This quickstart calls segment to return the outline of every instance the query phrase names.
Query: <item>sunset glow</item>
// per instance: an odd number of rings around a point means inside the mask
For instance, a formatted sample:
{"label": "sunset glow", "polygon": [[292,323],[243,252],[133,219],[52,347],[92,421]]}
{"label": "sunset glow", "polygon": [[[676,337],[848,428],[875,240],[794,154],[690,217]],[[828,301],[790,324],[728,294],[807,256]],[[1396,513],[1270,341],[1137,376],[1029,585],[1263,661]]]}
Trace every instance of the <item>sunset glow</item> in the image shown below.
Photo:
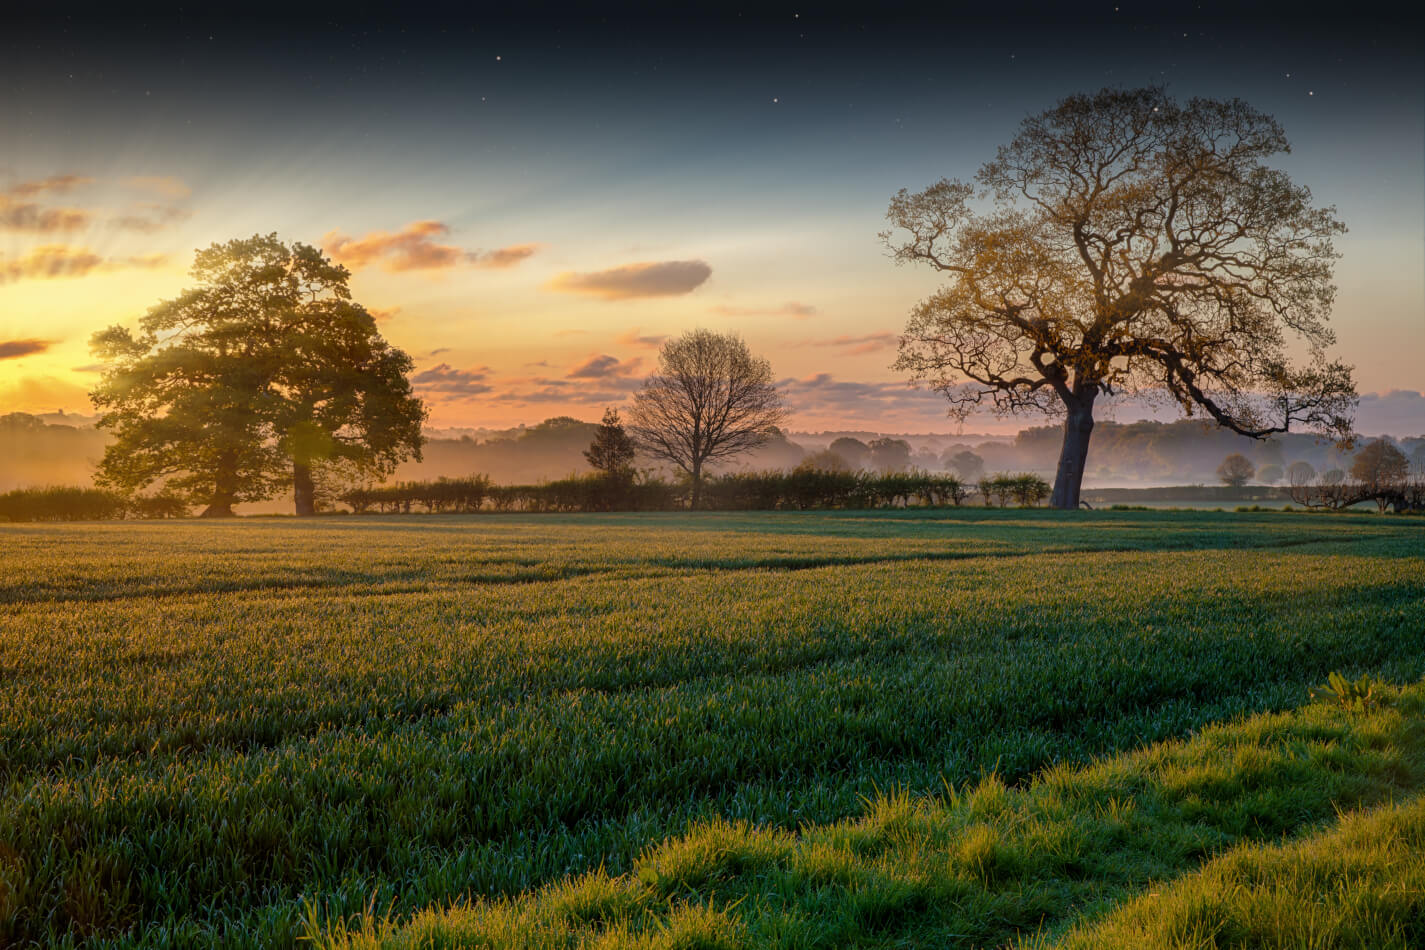
{"label": "sunset glow", "polygon": [[[384,335],[416,358],[417,384],[437,426],[506,426],[563,414],[589,419],[629,398],[660,339],[696,326],[737,331],[769,358],[789,397],[795,428],[951,429],[940,401],[889,370],[908,309],[938,285],[933,274],[893,266],[878,239],[889,195],[945,177],[968,177],[1022,119],[1074,90],[1116,83],[1167,82],[1175,95],[1239,95],[1280,119],[1295,147],[1284,166],[1347,222],[1333,323],[1362,393],[1413,399],[1425,360],[1422,113],[1418,50],[1349,29],[1281,34],[1264,24],[1097,23],[1097,29],[1135,38],[1131,54],[1083,57],[1073,26],[1050,21],[1016,32],[974,21],[947,38],[956,55],[932,56],[929,36],[905,46],[904,25],[862,27],[809,15],[705,30],[695,47],[668,22],[652,20],[633,30],[537,29],[524,22],[396,34],[374,23],[308,23],[282,42],[241,27],[183,20],[80,26],[49,42],[3,41],[5,155],[0,180],[0,403],[6,410],[91,412],[86,395],[95,378],[88,336],[113,322],[131,325],[150,305],[183,289],[195,248],[259,232],[315,244],[352,270],[355,297],[380,317]],[[1004,424],[988,417],[971,428],[986,432]]]}

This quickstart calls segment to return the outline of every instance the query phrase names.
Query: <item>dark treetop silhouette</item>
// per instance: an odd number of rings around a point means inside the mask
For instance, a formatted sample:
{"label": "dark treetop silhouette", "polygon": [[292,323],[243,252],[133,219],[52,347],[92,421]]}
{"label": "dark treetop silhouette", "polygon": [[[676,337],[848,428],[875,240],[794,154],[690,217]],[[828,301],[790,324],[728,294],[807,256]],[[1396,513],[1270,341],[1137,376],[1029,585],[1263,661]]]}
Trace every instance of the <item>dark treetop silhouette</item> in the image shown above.
{"label": "dark treetop silhouette", "polygon": [[316,472],[340,467],[374,477],[388,473],[405,457],[419,458],[425,412],[406,380],[412,360],[380,337],[371,314],[350,299],[348,272],[305,243],[285,244],[270,235],[216,244],[197,253],[192,273],[199,286],[154,306],[141,320],[139,335],[116,325],[94,335],[93,349],[110,365],[91,397],[101,413],[98,425],[115,431],[100,466],[100,481],[128,492],[158,481],[211,516],[231,516],[233,504],[270,497],[289,478],[298,515],[316,511]]}
{"label": "dark treetop silhouette", "polygon": [[[1063,441],[1051,503],[1059,508],[1077,508],[1097,398],[1118,392],[1156,391],[1236,432],[1259,438],[1300,425],[1339,439],[1349,438],[1355,395],[1350,368],[1323,355],[1333,336],[1326,323],[1334,294],[1332,237],[1344,231],[1332,208],[1314,208],[1309,191],[1263,161],[1289,147],[1278,123],[1240,100],[1193,99],[1181,106],[1158,88],[1077,94],[1023,123],[1016,137],[976,174],[983,191],[946,179],[917,194],[897,193],[887,215],[896,228],[881,235],[899,262],[924,263],[949,276],[949,283],[912,311],[895,366],[944,393],[960,418],[987,401],[1000,413],[1036,412],[1064,416]],[[1286,358],[1287,330],[1306,342],[1311,361],[1299,369]]]}
{"label": "dark treetop silhouette", "polygon": [[668,461],[687,473],[692,481],[691,507],[698,508],[704,466],[707,462],[727,459],[767,442],[787,416],[773,385],[769,361],[752,356],[743,340],[736,335],[696,329],[665,343],[660,351],[658,369],[635,395],[630,414],[630,428],[637,443],[648,455]]}

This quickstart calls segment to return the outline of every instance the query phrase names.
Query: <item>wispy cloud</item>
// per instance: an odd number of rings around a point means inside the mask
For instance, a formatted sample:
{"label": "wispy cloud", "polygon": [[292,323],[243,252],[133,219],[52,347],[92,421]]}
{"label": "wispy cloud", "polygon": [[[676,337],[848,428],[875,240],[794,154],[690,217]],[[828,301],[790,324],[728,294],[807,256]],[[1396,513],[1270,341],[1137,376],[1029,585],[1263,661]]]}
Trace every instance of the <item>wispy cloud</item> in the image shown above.
{"label": "wispy cloud", "polygon": [[783,379],[777,384],[788,404],[797,412],[843,415],[847,418],[863,419],[881,413],[904,411],[917,411],[943,417],[946,404],[944,396],[932,390],[911,388],[904,382],[864,382],[838,379],[827,373],[819,373],[808,377]]}
{"label": "wispy cloud", "polygon": [[447,363],[442,363],[417,373],[411,379],[414,388],[422,394],[438,395],[447,399],[466,399],[492,392],[493,388],[487,381],[489,377],[490,367],[482,367],[472,370],[458,369]]}
{"label": "wispy cloud", "polygon": [[664,341],[668,339],[667,335],[640,335],[641,327],[635,327],[616,338],[616,342],[625,345],[653,348],[658,348]]}
{"label": "wispy cloud", "polygon": [[91,220],[91,214],[84,209],[66,207],[48,208],[29,202],[15,202],[0,195],[0,229],[46,234],[79,230],[87,227]]}
{"label": "wispy cloud", "polygon": [[859,336],[842,335],[830,339],[805,341],[807,345],[840,348],[845,355],[864,354],[896,346],[899,339],[897,334],[890,332],[880,332]]}
{"label": "wispy cloud", "polygon": [[379,323],[389,321],[402,312],[402,308],[397,306],[386,308],[367,307],[367,312],[370,313],[374,320]]}
{"label": "wispy cloud", "polygon": [[182,207],[151,202],[135,205],[130,212],[113,217],[110,222],[115,228],[143,233],[154,233],[174,223],[188,219],[192,214],[192,210]]}
{"label": "wispy cloud", "polygon": [[451,233],[448,225],[436,220],[413,221],[397,232],[373,231],[354,239],[334,230],[323,236],[323,249],[336,261],[354,270],[377,264],[389,271],[443,270],[466,265],[489,269],[505,269],[516,265],[537,252],[539,244],[520,244],[488,251],[469,251],[456,245],[443,243],[438,240]]}
{"label": "wispy cloud", "polygon": [[19,182],[0,191],[0,230],[20,231],[41,234],[49,234],[80,230],[88,226],[93,215],[85,209],[72,207],[45,207],[34,199],[49,193],[64,193],[91,183],[92,179],[76,175],[56,175],[45,178]]}
{"label": "wispy cloud", "polygon": [[82,277],[96,271],[109,271],[128,268],[152,269],[166,266],[169,260],[166,254],[154,254],[105,259],[88,248],[54,244],[37,246],[22,256],[14,258],[0,257],[0,284],[26,279],[49,279]]}
{"label": "wispy cloud", "polygon": [[601,379],[627,377],[637,372],[642,363],[641,357],[626,361],[621,361],[614,357],[606,354],[590,356],[586,361],[570,370],[566,377],[572,379]]}
{"label": "wispy cloud", "polygon": [[711,308],[712,312],[727,316],[784,316],[796,319],[805,319],[816,314],[818,310],[813,306],[794,301],[790,301],[778,306],[745,306],[719,305]]}
{"label": "wispy cloud", "polygon": [[87,248],[51,244],[37,247],[18,258],[0,258],[0,283],[32,278],[47,279],[84,276],[104,263],[104,259]]}
{"label": "wispy cloud", "polygon": [[535,254],[542,246],[537,243],[525,243],[487,251],[479,251],[471,253],[470,260],[475,266],[487,269],[505,269],[515,266]]}
{"label": "wispy cloud", "polygon": [[706,262],[699,260],[639,262],[596,272],[565,272],[558,275],[546,285],[549,290],[591,296],[610,301],[637,298],[677,296],[692,292],[710,277],[712,270]]}
{"label": "wispy cloud", "polygon": [[0,360],[11,359],[16,359],[46,351],[52,345],[52,341],[37,339],[22,339],[18,340],[0,341]]}
{"label": "wispy cloud", "polygon": [[123,183],[134,188],[152,192],[173,199],[183,199],[191,196],[191,189],[182,179],[172,176],[135,176],[124,179]]}
{"label": "wispy cloud", "polygon": [[95,179],[74,174],[60,174],[18,183],[5,190],[6,194],[15,197],[29,197],[48,192],[64,193],[85,185],[92,184]]}

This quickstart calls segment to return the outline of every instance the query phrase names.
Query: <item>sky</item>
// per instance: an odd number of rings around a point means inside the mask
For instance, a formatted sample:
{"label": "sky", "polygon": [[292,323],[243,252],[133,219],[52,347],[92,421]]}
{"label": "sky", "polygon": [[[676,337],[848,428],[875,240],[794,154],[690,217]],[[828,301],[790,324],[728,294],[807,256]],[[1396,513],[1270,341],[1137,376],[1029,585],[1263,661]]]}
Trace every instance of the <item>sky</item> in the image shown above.
{"label": "sky", "polygon": [[[1425,433],[1425,34],[1399,6],[1312,20],[1288,7],[1243,14],[1228,5],[1109,4],[942,6],[931,16],[879,3],[858,20],[808,7],[696,15],[565,15],[552,6],[527,15],[282,17],[248,24],[203,14],[19,16],[0,35],[0,412],[91,412],[86,393],[98,377],[88,338],[110,323],[133,325],[151,305],[184,289],[195,248],[260,232],[317,245],[351,269],[354,297],[378,315],[382,335],[415,359],[414,386],[430,406],[432,426],[506,427],[564,414],[591,420],[624,401],[653,367],[661,340],[696,326],[739,333],[771,363],[797,428],[954,432],[941,396],[914,390],[890,367],[910,309],[939,285],[933,272],[895,266],[878,237],[893,193],[970,176],[1025,119],[1072,93],[1165,82],[1172,96],[1240,97],[1278,118],[1294,147],[1276,163],[1337,211],[1351,230],[1338,243],[1335,355],[1355,366],[1365,432]],[[971,419],[969,431],[1010,431],[1041,420]]]}

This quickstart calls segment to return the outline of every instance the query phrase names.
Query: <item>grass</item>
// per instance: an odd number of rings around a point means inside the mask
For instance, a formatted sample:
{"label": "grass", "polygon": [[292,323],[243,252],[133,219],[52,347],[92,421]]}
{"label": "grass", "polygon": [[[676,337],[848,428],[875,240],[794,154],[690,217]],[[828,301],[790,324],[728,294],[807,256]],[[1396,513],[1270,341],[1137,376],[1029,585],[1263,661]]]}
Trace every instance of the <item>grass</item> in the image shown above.
{"label": "grass", "polygon": [[[1374,804],[1425,785],[1425,683],[1385,697],[1390,709],[1363,714],[1316,705],[1290,714],[1266,714],[1084,767],[1051,767],[1021,789],[1010,789],[994,774],[961,790],[915,799],[903,792],[877,796],[861,819],[787,833],[742,822],[715,821],[646,851],[633,871],[617,878],[599,870],[515,900],[474,902],[419,914],[403,927],[369,911],[354,922],[323,922],[319,907],[308,908],[308,936],[327,950],[380,947],[761,946],[1001,946],[1079,915],[1090,917],[1152,884],[1196,869],[1206,855],[1238,846],[1199,874],[1069,940],[1068,946],[1181,946],[1254,945],[1228,936],[1242,929],[1292,947],[1291,934],[1347,931],[1396,936],[1419,929],[1425,902],[1425,810],[1418,803],[1381,818],[1349,819],[1341,831],[1293,848],[1261,845],[1335,817],[1335,809]],[[1291,918],[1290,911],[1321,893],[1329,900],[1305,917]],[[1279,890],[1290,899],[1273,911]]]}
{"label": "grass", "polygon": [[[0,527],[0,942],[263,946],[291,944],[317,907],[323,920],[403,921],[424,909],[484,898],[520,900],[572,875],[627,876],[646,849],[720,822],[776,836],[848,820],[890,787],[916,801],[991,773],[1015,790],[1043,773],[1187,735],[1214,721],[1297,706],[1331,671],[1409,683],[1425,675],[1425,556],[1420,523],[1357,515],[1326,519],[1284,514],[972,511],[716,515],[499,516]],[[696,935],[730,917],[722,899],[681,907],[665,926]]]}
{"label": "grass", "polygon": [[1404,950],[1425,946],[1425,797],[1418,796],[1402,803],[1344,816],[1339,825],[1322,834],[1271,847],[1240,846],[1208,863],[1203,869],[1159,891],[1139,897],[1103,920],[1074,931],[1058,942],[1037,944],[1062,950],[1113,950],[1275,947]]}

